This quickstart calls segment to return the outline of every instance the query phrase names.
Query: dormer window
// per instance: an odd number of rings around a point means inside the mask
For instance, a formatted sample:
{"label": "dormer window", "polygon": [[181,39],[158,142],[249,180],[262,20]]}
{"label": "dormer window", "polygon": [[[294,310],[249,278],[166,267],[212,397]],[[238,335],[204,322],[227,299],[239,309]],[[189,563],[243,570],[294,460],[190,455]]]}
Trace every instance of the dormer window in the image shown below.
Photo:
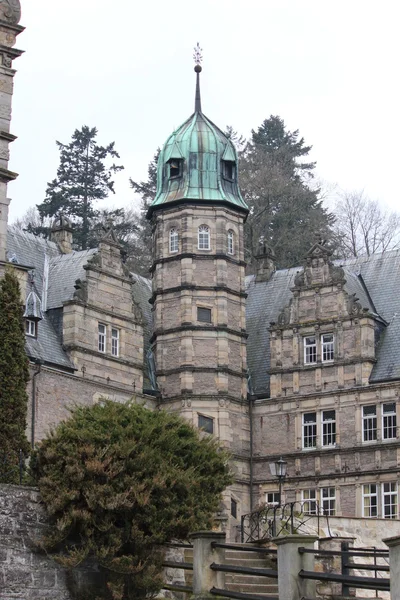
{"label": "dormer window", "polygon": [[27,336],[32,337],[37,337],[37,321],[29,319],[25,319],[25,332]]}
{"label": "dormer window", "polygon": [[233,181],[235,180],[235,163],[236,162],[232,161],[223,160],[222,163],[223,177],[228,180]]}
{"label": "dormer window", "polygon": [[169,178],[172,179],[176,178],[181,177],[182,173],[182,163],[183,163],[182,159],[171,159],[168,161],[169,173]]}

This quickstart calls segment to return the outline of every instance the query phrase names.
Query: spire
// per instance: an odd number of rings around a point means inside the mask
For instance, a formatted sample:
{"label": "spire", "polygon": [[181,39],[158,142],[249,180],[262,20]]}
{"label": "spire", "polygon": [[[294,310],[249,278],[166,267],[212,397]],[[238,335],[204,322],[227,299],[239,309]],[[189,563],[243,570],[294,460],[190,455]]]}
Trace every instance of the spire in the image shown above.
{"label": "spire", "polygon": [[195,46],[194,51],[193,57],[196,64],[194,70],[196,73],[196,82],[195,105],[195,112],[201,112],[201,106],[200,83],[200,74],[202,70],[201,64],[202,60],[202,50],[199,45],[199,43]]}

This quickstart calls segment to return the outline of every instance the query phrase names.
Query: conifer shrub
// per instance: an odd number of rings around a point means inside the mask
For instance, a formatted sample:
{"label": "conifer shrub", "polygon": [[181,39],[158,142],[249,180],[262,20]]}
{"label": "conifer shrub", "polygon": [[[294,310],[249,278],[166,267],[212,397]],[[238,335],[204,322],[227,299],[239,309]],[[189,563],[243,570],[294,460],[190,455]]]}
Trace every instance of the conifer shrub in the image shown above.
{"label": "conifer shrub", "polygon": [[5,270],[4,277],[0,279],[0,462],[0,478],[3,483],[19,483],[19,453],[26,457],[31,449],[25,433],[26,428],[28,397],[26,390],[29,374],[28,361],[25,349],[25,334],[19,282],[14,270],[10,267]]}
{"label": "conifer shrub", "polygon": [[188,532],[211,527],[214,513],[218,508],[222,492],[231,481],[227,454],[212,437],[203,435],[180,417],[163,411],[151,411],[135,403],[121,404],[106,400],[94,406],[74,408],[70,419],[60,424],[39,446],[32,462],[32,469],[51,520],[51,527],[42,544],[62,566],[73,568],[87,559],[94,559],[106,583],[96,597],[115,600],[143,598],[156,594],[161,587],[162,544],[174,539],[186,539]]}

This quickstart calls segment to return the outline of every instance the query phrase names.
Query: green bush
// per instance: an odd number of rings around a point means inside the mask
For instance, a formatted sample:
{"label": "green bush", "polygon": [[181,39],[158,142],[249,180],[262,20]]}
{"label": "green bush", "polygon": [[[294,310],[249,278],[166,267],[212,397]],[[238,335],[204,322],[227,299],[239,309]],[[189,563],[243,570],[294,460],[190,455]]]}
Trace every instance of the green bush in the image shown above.
{"label": "green bush", "polygon": [[172,539],[185,539],[190,531],[208,528],[212,525],[212,517],[219,505],[221,493],[231,481],[226,453],[213,438],[201,434],[188,423],[176,415],[161,411],[152,412],[140,405],[115,403],[107,400],[92,407],[77,407],[72,412],[72,417],[58,426],[38,447],[32,465],[32,470],[51,519],[52,526],[42,545],[64,566],[72,568],[88,558],[94,558],[105,576],[107,583],[99,597],[114,600],[140,598],[156,593],[161,588],[161,571],[162,553],[159,546]]}

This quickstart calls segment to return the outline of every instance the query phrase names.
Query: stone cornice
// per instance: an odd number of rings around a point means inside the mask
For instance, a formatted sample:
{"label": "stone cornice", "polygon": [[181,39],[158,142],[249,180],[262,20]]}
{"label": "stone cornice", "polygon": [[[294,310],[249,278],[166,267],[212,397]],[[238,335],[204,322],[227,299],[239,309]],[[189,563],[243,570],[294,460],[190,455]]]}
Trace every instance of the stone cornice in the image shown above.
{"label": "stone cornice", "polygon": [[18,137],[6,131],[1,130],[0,133],[0,139],[3,139],[9,142],[10,143],[16,140],[17,138]]}
{"label": "stone cornice", "polygon": [[227,286],[220,285],[212,286],[206,286],[190,284],[182,284],[184,285],[168,288],[166,288],[154,291],[149,301],[150,304],[154,304],[155,298],[158,296],[163,296],[167,294],[171,294],[187,290],[190,291],[206,291],[225,292],[232,295],[242,298],[246,299],[248,295],[246,292],[241,292],[233,289]]}
{"label": "stone cornice", "polygon": [[231,256],[227,254],[221,253],[212,253],[205,254],[197,253],[191,252],[193,253],[178,253],[167,257],[156,259],[153,263],[150,269],[150,272],[154,272],[156,265],[165,263],[181,261],[181,259],[191,258],[197,260],[224,260],[231,263],[236,265],[245,267],[247,262],[236,259]]}
{"label": "stone cornice", "polygon": [[325,369],[330,367],[341,366],[346,366],[358,364],[363,363],[370,363],[375,364],[377,361],[377,359],[372,357],[367,357],[357,356],[351,359],[336,359],[331,362],[325,362],[319,361],[310,365],[305,365],[301,364],[290,367],[276,367],[268,369],[268,374],[276,374],[312,371],[318,368]]}
{"label": "stone cornice", "polygon": [[83,301],[76,298],[75,299],[69,300],[63,302],[63,306],[76,305],[82,306],[83,308],[88,309],[101,314],[110,317],[118,319],[143,327],[143,323],[141,321],[135,320],[134,316],[130,317],[126,316],[121,313],[114,312]]}
{"label": "stone cornice", "polygon": [[245,331],[240,331],[229,328],[225,325],[220,325],[216,326],[212,325],[206,326],[200,326],[189,324],[185,324],[180,326],[172,328],[162,328],[156,329],[150,339],[150,343],[153,343],[157,338],[161,336],[166,335],[173,333],[178,333],[186,331],[212,331],[216,333],[222,331],[235,336],[247,339],[248,335]]}
{"label": "stone cornice", "polygon": [[78,344],[67,344],[63,345],[63,349],[68,352],[72,352],[73,351],[98,357],[104,360],[113,362],[117,364],[126,366],[136,368],[143,371],[143,363],[123,359],[119,357],[115,357],[111,355],[106,353],[102,353],[92,349],[87,348]]}
{"label": "stone cornice", "polygon": [[[173,374],[178,374],[184,372],[210,373],[224,373],[240,378],[247,378],[247,371],[243,369],[241,374],[238,370],[229,369],[229,367],[222,365],[218,367],[197,367],[190,364],[186,365],[182,365],[179,367],[172,369],[157,370],[157,376],[165,376]],[[223,391],[222,394],[226,394]]]}
{"label": "stone cornice", "polygon": [[14,180],[18,177],[18,173],[13,172],[7,169],[0,167],[0,180],[7,182],[13,181]]}

